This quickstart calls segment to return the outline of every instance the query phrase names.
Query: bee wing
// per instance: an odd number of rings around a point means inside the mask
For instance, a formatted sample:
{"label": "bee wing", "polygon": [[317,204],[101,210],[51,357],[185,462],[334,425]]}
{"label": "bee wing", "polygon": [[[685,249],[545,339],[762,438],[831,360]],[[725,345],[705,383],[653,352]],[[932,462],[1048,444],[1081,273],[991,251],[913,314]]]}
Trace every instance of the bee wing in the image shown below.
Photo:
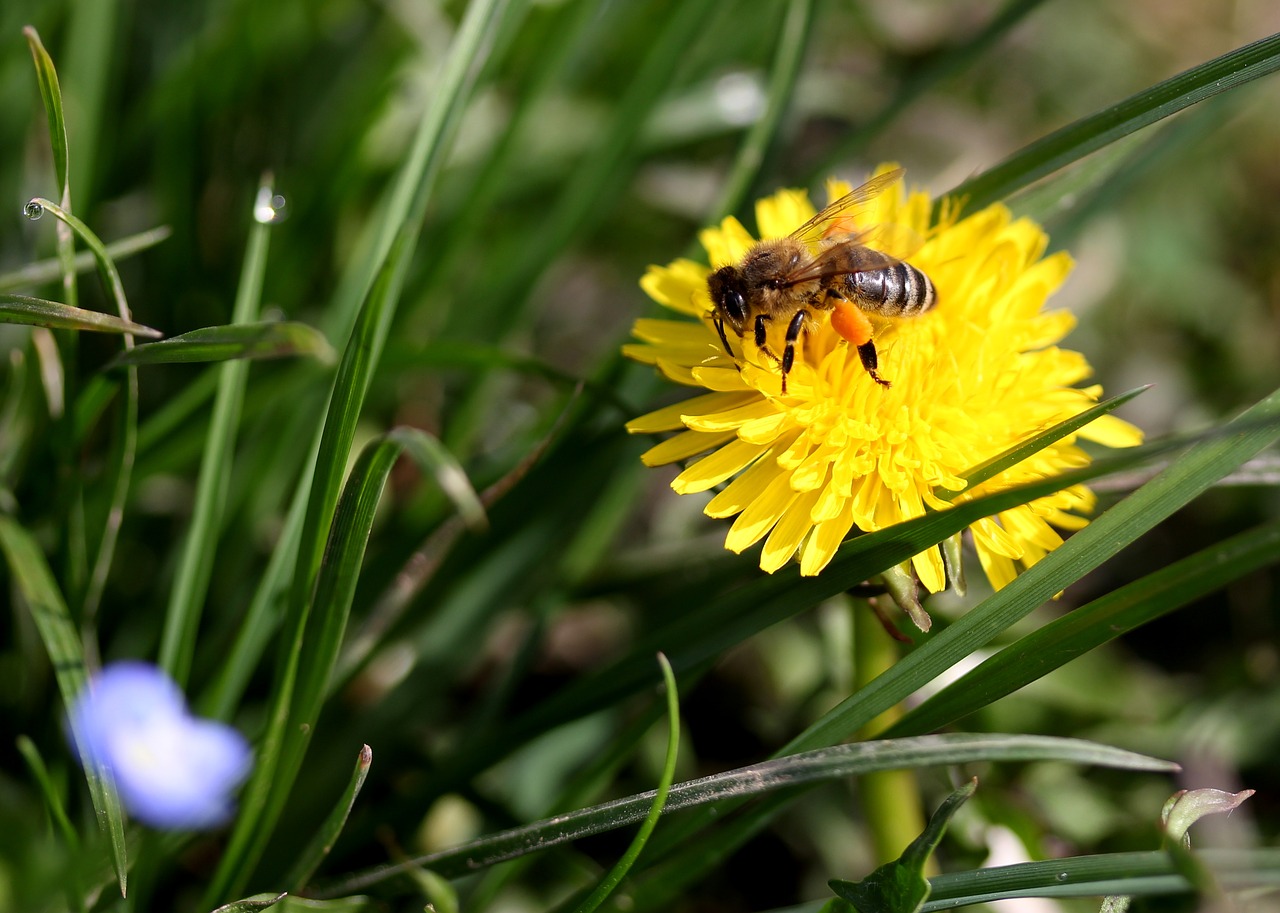
{"label": "bee wing", "polygon": [[922,246],[923,238],[906,226],[885,224],[872,226],[864,231],[846,234],[840,237],[823,239],[821,249],[811,257],[800,263],[783,277],[784,284],[793,285],[816,279],[823,279],[842,274],[851,274],[890,267],[908,258]]}
{"label": "bee wing", "polygon": [[901,180],[905,169],[898,168],[872,178],[860,186],[834,201],[788,236],[807,244],[815,242],[825,236],[849,233],[851,227],[857,223],[857,215],[886,190]]}

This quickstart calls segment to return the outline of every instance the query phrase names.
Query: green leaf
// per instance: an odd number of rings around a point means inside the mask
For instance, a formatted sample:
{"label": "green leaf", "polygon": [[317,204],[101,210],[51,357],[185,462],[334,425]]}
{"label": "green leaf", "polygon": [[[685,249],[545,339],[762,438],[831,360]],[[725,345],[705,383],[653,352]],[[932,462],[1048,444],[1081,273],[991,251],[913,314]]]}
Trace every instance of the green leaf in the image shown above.
{"label": "green leaf", "polygon": [[[9,566],[12,579],[31,614],[34,624],[47,653],[66,707],[70,707],[86,685],[88,680],[82,643],[63,598],[41,551],[30,534],[11,517],[0,515],[0,548]],[[116,875],[123,897],[126,893],[128,869],[123,812],[106,770],[100,767],[86,767],[85,774],[92,801],[102,827],[110,836]]]}
{"label": "green leaf", "polygon": [[211,913],[247,913],[268,908],[283,900],[287,895],[283,893],[274,895],[267,893],[255,895],[217,907]]}
{"label": "green leaf", "polygon": [[1280,520],[1225,540],[1089,603],[1009,645],[908,712],[883,733],[886,737],[907,736],[939,729],[1011,693],[1109,641],[1200,598],[1257,569],[1280,560]]}
{"label": "green leaf", "polygon": [[[58,279],[62,272],[62,262],[58,259],[46,259],[31,263],[7,273],[0,274],[0,292],[10,292],[18,289],[33,288]],[[160,226],[119,240],[106,245],[107,254],[116,262],[155,246],[170,237],[172,230],[166,226]],[[75,255],[72,261],[73,272],[82,273],[96,266],[96,260],[92,251],[84,251]]]}
{"label": "green leaf", "polygon": [[678,696],[675,677],[665,656],[659,654],[658,659],[665,682],[668,714],[668,742],[664,766],[648,812],[642,824],[625,853],[584,901],[576,907],[575,913],[593,913],[609,896],[626,875],[643,849],[663,812],[674,776],[678,757],[680,726]]}
{"label": "green leaf", "polygon": [[139,345],[115,358],[110,366],[216,362],[247,359],[270,359],[297,356],[311,356],[327,364],[334,360],[334,351],[318,330],[299,322],[275,321],[200,328],[159,342]]}
{"label": "green leaf", "polygon": [[[1069,897],[1113,895],[1154,896],[1195,893],[1192,885],[1179,873],[1176,863],[1165,852],[1130,852],[1049,860],[942,875],[930,880],[932,892],[923,909],[926,913],[967,905],[1021,897]],[[1227,889],[1280,888],[1280,848],[1238,849],[1191,853]]]}
{"label": "green leaf", "polygon": [[[183,542],[179,562],[166,609],[158,662],[181,687],[187,685],[202,610],[212,576],[234,456],[236,438],[248,377],[248,366],[240,360],[220,367],[218,385],[200,467],[190,525]],[[328,352],[328,347],[319,334],[299,324],[253,324],[259,313],[268,252],[270,222],[255,221],[250,230],[234,308],[232,326],[200,329],[168,341],[175,347],[158,352],[150,346],[141,346],[123,354],[131,359],[148,350],[163,361],[166,354],[223,349],[238,353],[233,359],[257,358],[256,352],[295,345],[289,337],[298,336],[305,346],[311,333]],[[257,194],[271,197],[272,189],[264,183]],[[156,359],[145,355],[140,363],[156,363]]]}
{"label": "green leaf", "polygon": [[[943,734],[906,739],[852,743],[780,758],[672,786],[663,811],[667,814],[733,797],[757,796],[806,784],[878,771],[977,762],[1055,760],[1133,770],[1174,770],[1176,764],[1080,739],[1008,734]],[[451,877],[638,821],[650,810],[656,791],[648,791],[482,838],[462,846],[409,861],[405,866],[426,866],[443,875]],[[343,880],[332,892],[360,889],[395,874],[396,866]]]}
{"label": "green leaf", "polygon": [[388,439],[397,442],[404,450],[421,468],[432,476],[440,488],[453,503],[463,521],[473,530],[484,530],[488,524],[483,504],[462,467],[457,460],[437,438],[417,428],[399,427],[389,433]]}
{"label": "green leaf", "polygon": [[34,61],[40,93],[47,117],[55,171],[61,202],[67,205],[69,194],[69,174],[68,170],[69,150],[62,98],[56,69],[37,32],[33,27],[27,26],[23,30]]}
{"label": "green leaf", "polygon": [[157,338],[163,335],[160,331],[121,318],[44,299],[12,294],[0,294],[0,323],[8,323],[84,331],[127,334]]}
{"label": "green leaf", "polygon": [[972,212],[1005,198],[1017,190],[1125,136],[1205,99],[1240,86],[1280,69],[1280,37],[1280,33],[1244,46],[1157,84],[1119,103],[1058,130],[1021,149],[996,166],[957,187],[947,195],[965,200],[965,209]]}
{"label": "green leaf", "polygon": [[924,874],[926,864],[944,835],[950,819],[975,791],[977,783],[976,777],[952,793],[931,817],[924,831],[908,846],[899,859],[881,866],[859,882],[832,880],[829,885],[839,897],[849,902],[858,913],[918,913],[930,894],[930,885]]}
{"label": "green leaf", "polygon": [[316,869],[328,855],[343,829],[368,774],[372,760],[372,749],[364,744],[359,751],[356,763],[343,794],[335,805],[306,848],[297,857],[293,869],[284,882],[296,891],[305,887]]}

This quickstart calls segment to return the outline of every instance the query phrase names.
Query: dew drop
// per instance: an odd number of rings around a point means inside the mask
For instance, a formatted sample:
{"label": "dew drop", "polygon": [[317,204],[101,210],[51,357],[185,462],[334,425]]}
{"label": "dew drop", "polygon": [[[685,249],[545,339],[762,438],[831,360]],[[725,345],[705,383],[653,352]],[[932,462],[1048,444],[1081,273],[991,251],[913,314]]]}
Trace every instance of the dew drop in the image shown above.
{"label": "dew drop", "polygon": [[287,216],[287,200],[282,194],[273,194],[269,188],[261,187],[255,201],[253,213],[256,221],[262,224],[273,224],[284,220]]}
{"label": "dew drop", "polygon": [[44,215],[45,209],[43,205],[34,199],[25,204],[23,208],[23,213],[29,220],[34,221],[38,220]]}
{"label": "dew drop", "polygon": [[1059,882],[1066,882],[1069,878],[1069,874],[1066,872],[1061,872],[1056,875],[1056,880]]}

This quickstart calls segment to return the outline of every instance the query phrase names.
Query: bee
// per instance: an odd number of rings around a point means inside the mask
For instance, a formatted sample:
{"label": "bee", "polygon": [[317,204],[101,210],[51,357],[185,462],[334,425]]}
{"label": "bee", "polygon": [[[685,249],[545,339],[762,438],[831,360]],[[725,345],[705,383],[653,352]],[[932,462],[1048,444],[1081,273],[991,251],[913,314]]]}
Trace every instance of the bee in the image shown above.
{"label": "bee", "polygon": [[[833,329],[856,348],[863,367],[876,383],[888,387],[891,383],[879,375],[877,354],[868,313],[892,318],[921,315],[936,306],[938,294],[929,276],[903,259],[918,242],[909,231],[886,225],[850,232],[854,214],[902,178],[902,168],[873,178],[837,200],[785,238],[756,242],[739,263],[719,268],[708,276],[708,289],[713,306],[712,319],[727,353],[734,356],[725,325],[741,340],[751,330],[757,349],[780,366],[784,395],[788,375],[794,365],[796,344],[817,326],[815,313],[828,310]],[[774,321],[786,322],[785,346],[780,358],[767,346],[767,326]]]}

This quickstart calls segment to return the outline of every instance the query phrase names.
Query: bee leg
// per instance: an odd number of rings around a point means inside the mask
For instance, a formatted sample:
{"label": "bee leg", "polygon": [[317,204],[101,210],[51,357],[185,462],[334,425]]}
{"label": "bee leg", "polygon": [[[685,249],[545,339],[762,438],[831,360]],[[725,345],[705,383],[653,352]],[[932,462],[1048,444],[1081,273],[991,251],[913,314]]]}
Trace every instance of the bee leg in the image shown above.
{"label": "bee leg", "polygon": [[872,337],[872,328],[869,319],[854,303],[840,296],[832,296],[837,298],[831,317],[831,324],[838,334],[856,347],[864,368],[874,381],[886,387],[890,386],[890,382],[881,378],[877,372],[878,361],[876,349]]}
{"label": "bee leg", "polygon": [[718,317],[714,317],[713,321],[726,352],[730,357],[735,357],[724,330],[724,322]]}
{"label": "bee leg", "polygon": [[781,362],[782,384],[782,393],[785,394],[787,377],[794,364],[796,343],[804,329],[807,320],[809,316],[807,310],[799,309],[793,316],[788,325],[785,340],[785,346]]}

